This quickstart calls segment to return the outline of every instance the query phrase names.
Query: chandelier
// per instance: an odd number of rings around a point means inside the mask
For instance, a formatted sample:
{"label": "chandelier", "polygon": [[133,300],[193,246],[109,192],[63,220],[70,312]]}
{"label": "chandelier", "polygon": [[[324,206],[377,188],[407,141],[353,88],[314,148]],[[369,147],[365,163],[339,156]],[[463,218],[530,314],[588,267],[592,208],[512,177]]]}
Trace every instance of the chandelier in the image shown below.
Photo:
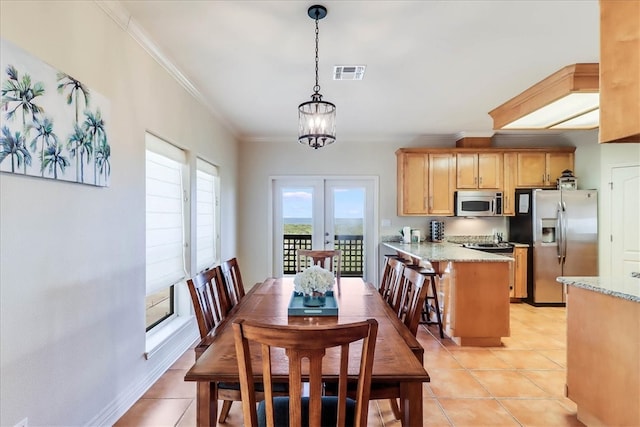
{"label": "chandelier", "polygon": [[323,100],[320,91],[320,87],[318,79],[318,46],[319,34],[318,21],[327,15],[327,10],[324,6],[318,5],[313,5],[308,10],[309,17],[315,20],[315,84],[313,88],[314,93],[311,96],[311,100],[300,104],[298,108],[299,114],[299,126],[298,139],[299,143],[304,144],[316,149],[326,146],[335,142],[335,131],[336,109],[334,104]]}

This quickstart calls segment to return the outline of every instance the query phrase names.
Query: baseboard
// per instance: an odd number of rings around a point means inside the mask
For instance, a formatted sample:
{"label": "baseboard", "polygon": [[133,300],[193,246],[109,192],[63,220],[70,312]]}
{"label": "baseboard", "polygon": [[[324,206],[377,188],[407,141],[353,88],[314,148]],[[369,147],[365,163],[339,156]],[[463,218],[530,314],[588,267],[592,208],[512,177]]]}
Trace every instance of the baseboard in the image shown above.
{"label": "baseboard", "polygon": [[[195,344],[199,339],[197,328],[186,328],[171,338],[171,351],[162,359],[153,359],[156,364],[149,372],[143,380],[122,392],[91,420],[87,424],[87,426],[110,426],[114,425],[175,362],[187,350]],[[152,363],[148,359],[146,363]]]}

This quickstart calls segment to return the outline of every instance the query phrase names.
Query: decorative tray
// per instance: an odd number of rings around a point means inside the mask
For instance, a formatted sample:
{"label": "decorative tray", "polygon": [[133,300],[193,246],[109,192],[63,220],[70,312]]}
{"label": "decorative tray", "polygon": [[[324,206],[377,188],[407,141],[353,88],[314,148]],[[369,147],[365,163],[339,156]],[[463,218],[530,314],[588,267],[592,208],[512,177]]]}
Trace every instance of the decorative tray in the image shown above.
{"label": "decorative tray", "polygon": [[293,291],[288,308],[288,316],[338,316],[338,306],[332,290],[325,293],[325,302],[324,306],[313,307],[304,305],[303,302],[304,298],[304,294]]}

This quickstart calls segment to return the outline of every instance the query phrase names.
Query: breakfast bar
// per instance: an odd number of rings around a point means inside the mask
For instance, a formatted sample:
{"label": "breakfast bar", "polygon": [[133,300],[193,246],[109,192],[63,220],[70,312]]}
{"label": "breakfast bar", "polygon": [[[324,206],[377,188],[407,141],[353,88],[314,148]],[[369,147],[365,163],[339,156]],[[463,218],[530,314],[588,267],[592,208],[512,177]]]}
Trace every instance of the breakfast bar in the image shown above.
{"label": "breakfast bar", "polygon": [[465,248],[460,245],[446,242],[440,243],[431,243],[427,242],[406,244],[394,242],[384,242],[384,246],[395,251],[398,255],[411,259],[413,263],[433,267],[439,278],[439,286],[443,295],[443,326],[447,335],[460,346],[501,346],[501,337],[510,337],[509,308],[510,301],[509,294],[509,263],[514,258]]}

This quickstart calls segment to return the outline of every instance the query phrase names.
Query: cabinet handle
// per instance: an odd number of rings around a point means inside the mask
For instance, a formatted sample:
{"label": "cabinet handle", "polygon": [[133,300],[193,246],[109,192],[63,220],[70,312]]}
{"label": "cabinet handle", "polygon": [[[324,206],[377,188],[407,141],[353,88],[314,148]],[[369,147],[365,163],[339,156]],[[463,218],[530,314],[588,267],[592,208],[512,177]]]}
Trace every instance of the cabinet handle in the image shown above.
{"label": "cabinet handle", "polygon": [[482,177],[480,177],[479,179],[479,183],[481,186],[482,182]]}
{"label": "cabinet handle", "polygon": [[433,209],[433,196],[430,196],[429,199],[429,210]]}
{"label": "cabinet handle", "polygon": [[425,209],[429,209],[428,208],[427,196],[425,196],[423,201],[423,205]]}
{"label": "cabinet handle", "polygon": [[547,183],[550,183],[550,174],[547,174]]}
{"label": "cabinet handle", "polygon": [[545,183],[546,182],[545,178],[545,174],[543,172],[542,177],[542,182]]}

